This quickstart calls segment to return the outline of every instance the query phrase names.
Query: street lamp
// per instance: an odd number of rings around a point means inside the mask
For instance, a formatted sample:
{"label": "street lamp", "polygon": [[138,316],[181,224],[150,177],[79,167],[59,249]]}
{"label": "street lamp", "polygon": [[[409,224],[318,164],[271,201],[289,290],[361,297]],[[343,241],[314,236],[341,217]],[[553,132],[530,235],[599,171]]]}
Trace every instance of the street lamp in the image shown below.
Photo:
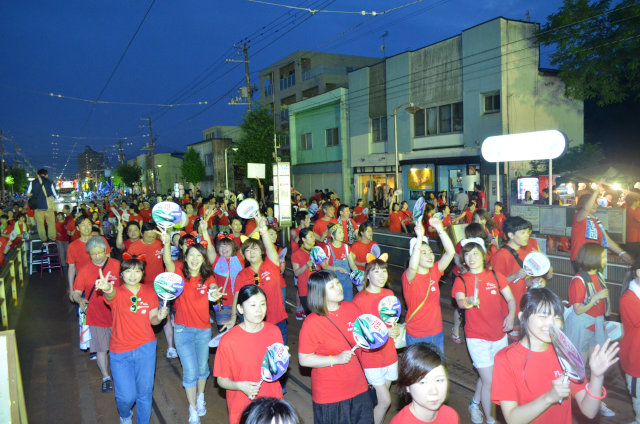
{"label": "street lamp", "polygon": [[160,169],[162,166],[162,164],[157,164],[156,167],[158,168],[157,175],[154,176],[154,188],[156,191],[156,195],[158,192],[158,187],[159,185],[161,189],[160,173]]}
{"label": "street lamp", "polygon": [[399,172],[399,158],[398,147],[397,124],[397,110],[406,105],[410,105],[405,110],[411,114],[416,113],[419,109],[411,102],[405,102],[395,108],[393,113],[394,117],[394,131],[395,153],[395,192],[399,202],[401,200],[402,190],[400,187]]}
{"label": "street lamp", "polygon": [[229,187],[228,174],[228,150],[230,149],[234,152],[235,152],[239,151],[237,147],[230,146],[226,147],[224,151],[225,171],[225,188],[228,192]]}

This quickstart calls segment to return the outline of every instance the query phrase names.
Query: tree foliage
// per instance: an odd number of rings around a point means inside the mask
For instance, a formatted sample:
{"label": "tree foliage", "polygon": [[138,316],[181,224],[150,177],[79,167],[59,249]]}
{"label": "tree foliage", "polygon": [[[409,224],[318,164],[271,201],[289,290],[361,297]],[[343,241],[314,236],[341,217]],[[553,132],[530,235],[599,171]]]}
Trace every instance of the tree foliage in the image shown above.
{"label": "tree foliage", "polygon": [[[240,125],[242,132],[242,137],[240,141],[237,145],[238,150],[232,154],[232,159],[235,164],[240,170],[242,174],[246,176],[247,168],[247,163],[265,163],[265,178],[267,182],[266,187],[272,179],[272,169],[275,162],[274,153],[274,126],[273,115],[268,107],[254,107],[252,111],[245,114],[244,118]],[[257,184],[255,181],[251,184]]]}
{"label": "tree foliage", "polygon": [[120,177],[122,182],[126,186],[132,188],[135,183],[139,182],[141,178],[142,172],[141,168],[137,165],[129,165],[125,163],[118,165],[114,172],[114,183]]}
{"label": "tree foliage", "polygon": [[640,2],[636,0],[564,0],[563,5],[556,13],[549,16],[547,22],[538,33],[538,41],[545,45],[555,47],[555,52],[551,56],[551,64],[559,68],[559,77],[565,82],[567,95],[578,100],[595,99],[600,106],[621,102],[630,99],[640,99],[640,39],[637,34],[640,23]]}
{"label": "tree foliage", "polygon": [[193,184],[195,186],[205,178],[205,166],[199,153],[190,146],[185,154],[184,160],[181,167],[182,174],[186,181]]}
{"label": "tree foliage", "polygon": [[13,186],[13,190],[16,192],[21,193],[25,191],[29,183],[28,179],[26,175],[26,171],[22,168],[18,167],[13,167],[8,173],[8,175],[12,176],[14,180]]}
{"label": "tree foliage", "polygon": [[[583,143],[584,144],[570,148],[561,156],[553,160],[553,173],[556,174],[566,172],[572,172],[585,167],[585,164],[596,164],[601,163],[604,159],[604,155],[602,147],[598,144]],[[529,162],[531,168],[528,172],[529,176],[547,175],[549,160],[536,160]]]}

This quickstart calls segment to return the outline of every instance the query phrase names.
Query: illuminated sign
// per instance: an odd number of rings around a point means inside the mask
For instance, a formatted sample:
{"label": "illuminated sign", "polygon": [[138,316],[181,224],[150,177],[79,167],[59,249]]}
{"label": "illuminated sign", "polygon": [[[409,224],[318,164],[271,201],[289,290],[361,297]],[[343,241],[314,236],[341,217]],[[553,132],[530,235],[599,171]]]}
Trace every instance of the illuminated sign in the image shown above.
{"label": "illuminated sign", "polygon": [[481,149],[483,158],[489,162],[527,161],[532,160],[540,160],[555,159],[563,153],[566,145],[566,136],[561,132],[556,130],[541,131],[488,137],[484,141]]}

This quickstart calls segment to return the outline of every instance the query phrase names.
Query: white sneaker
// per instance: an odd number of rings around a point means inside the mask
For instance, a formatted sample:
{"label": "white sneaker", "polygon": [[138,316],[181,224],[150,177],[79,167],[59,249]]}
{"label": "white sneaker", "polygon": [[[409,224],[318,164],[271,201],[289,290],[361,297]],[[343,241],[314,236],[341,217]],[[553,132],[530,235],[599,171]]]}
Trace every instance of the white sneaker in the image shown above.
{"label": "white sneaker", "polygon": [[167,349],[166,357],[169,359],[171,359],[178,358],[178,354],[176,349],[172,347]]}
{"label": "white sneaker", "polygon": [[484,420],[483,418],[483,414],[480,408],[480,404],[479,403],[475,403],[472,398],[469,404],[468,410],[469,410],[471,417],[471,419],[472,423],[477,424],[482,424]]}
{"label": "white sneaker", "polygon": [[601,402],[600,409],[600,414],[605,417],[614,417],[616,414],[613,410],[609,409],[605,403],[603,402]]}
{"label": "white sneaker", "polygon": [[120,424],[132,424],[132,420],[133,414],[131,410],[131,415],[127,418],[120,417]]}
{"label": "white sneaker", "polygon": [[196,409],[191,406],[189,406],[189,418],[188,423],[191,424],[200,424],[200,417],[199,417],[197,409]]}
{"label": "white sneaker", "polygon": [[196,406],[198,416],[202,417],[206,415],[207,411],[206,407],[206,403],[204,399],[204,393],[198,394]]}

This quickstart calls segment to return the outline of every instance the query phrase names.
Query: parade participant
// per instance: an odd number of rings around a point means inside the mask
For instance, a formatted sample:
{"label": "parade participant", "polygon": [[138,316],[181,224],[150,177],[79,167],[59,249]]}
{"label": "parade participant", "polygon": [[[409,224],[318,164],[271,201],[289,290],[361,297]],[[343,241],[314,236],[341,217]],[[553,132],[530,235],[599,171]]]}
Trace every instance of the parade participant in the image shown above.
{"label": "parade participant", "polygon": [[[137,241],[141,239],[141,231],[139,223],[135,221],[124,224],[123,220],[119,220],[118,225],[118,230],[116,238],[116,247],[121,250],[125,251],[129,249],[132,244]],[[123,233],[127,233],[127,239],[123,241]]]}
{"label": "parade participant", "polygon": [[235,293],[230,320],[223,329],[231,328],[235,324],[238,293],[243,286],[254,284],[261,287],[267,297],[267,306],[266,321],[277,326],[280,330],[285,344],[287,344],[287,316],[282,296],[280,266],[277,252],[267,232],[266,219],[262,216],[257,219],[257,228],[261,236],[261,240],[249,238],[243,242],[241,251],[248,265],[240,272],[236,278]]}
{"label": "parade participant", "polygon": [[167,272],[182,273],[184,266],[184,260],[187,248],[197,242],[197,233],[195,232],[188,233],[182,232],[174,234],[178,239],[176,245],[178,249],[178,257],[174,261],[171,251],[171,247],[174,242],[169,240],[170,236],[167,232],[162,232],[160,235],[160,239],[163,244],[163,262]]}
{"label": "parade participant", "polygon": [[133,204],[132,203],[129,207],[128,211],[129,215],[128,222],[137,222],[141,227],[144,223],[144,219],[139,213],[139,209],[137,205]]}
{"label": "parade participant", "polygon": [[208,362],[209,350],[208,344],[212,337],[211,325],[209,319],[209,299],[216,301],[222,296],[214,280],[211,265],[207,257],[206,240],[200,244],[193,242],[189,243],[186,251],[183,270],[177,272],[184,280],[185,284],[181,295],[175,299],[174,304],[176,311],[174,321],[174,337],[177,350],[183,370],[182,384],[185,389],[189,408],[189,424],[196,424],[200,422],[199,417],[206,415],[206,403],[204,399],[204,391],[209,373],[209,366]]}
{"label": "parade participant", "polygon": [[300,248],[300,244],[299,235],[300,231],[304,228],[309,228],[311,224],[311,220],[309,214],[305,211],[298,211],[295,216],[295,220],[296,226],[291,228],[290,232],[291,246],[291,253],[295,252],[296,250]]}
{"label": "parade participant", "polygon": [[[26,221],[27,217],[24,213],[17,213],[13,225],[10,236],[13,240],[11,247],[13,249],[17,248],[17,246],[23,239],[28,240],[30,236],[29,231],[29,227]],[[57,242],[57,229],[56,231],[56,244]],[[57,228],[57,221],[56,223],[56,230]]]}
{"label": "parade participant", "polygon": [[437,206],[439,207],[443,207],[443,206],[448,204],[447,193],[447,192],[443,190],[438,195],[437,202]]}
{"label": "parade participant", "polygon": [[284,274],[286,265],[286,257],[282,256],[283,248],[279,246],[278,235],[276,229],[273,227],[269,226],[267,230],[267,235],[276,249],[278,255],[279,261],[279,265],[281,277],[280,284],[282,294],[283,304],[286,311],[286,282],[284,278]]}
{"label": "parade participant", "polygon": [[324,269],[334,272],[343,287],[343,291],[344,299],[349,301],[353,300],[353,284],[350,277],[350,272],[358,269],[349,254],[349,247],[344,241],[345,234],[340,224],[332,224],[328,229],[331,241],[324,249],[326,253],[328,260]]}
{"label": "parade participant", "polygon": [[[465,309],[465,333],[468,350],[474,365],[479,374],[475,392],[470,402],[469,407],[472,422],[478,424],[483,422],[483,415],[480,407],[482,403],[487,423],[495,422],[492,412],[491,403],[491,392],[493,368],[493,359],[496,353],[508,344],[506,333],[512,330],[516,312],[516,307],[514,299],[505,277],[501,274],[485,269],[486,259],[486,249],[482,238],[462,240],[463,261],[468,271],[455,280],[452,290],[452,294],[455,298],[460,309]],[[504,300],[508,303],[508,316],[504,316]]]}
{"label": "parade participant", "polygon": [[314,420],[314,424],[337,423],[373,423],[373,406],[367,390],[368,386],[360,360],[352,351],[353,335],[353,324],[360,314],[358,307],[351,302],[343,301],[342,286],[332,271],[319,271],[309,276],[309,291],[308,302],[311,313],[305,320],[300,331],[298,357],[300,366],[311,368],[311,382]]}
{"label": "parade participant", "polygon": [[97,365],[102,375],[101,392],[106,393],[111,392],[113,387],[109,369],[108,352],[112,329],[112,315],[111,311],[104,302],[104,293],[100,290],[95,290],[95,285],[101,270],[103,275],[109,275],[109,282],[116,285],[120,284],[119,278],[120,262],[107,254],[107,243],[100,237],[93,237],[86,242],[86,249],[92,261],[84,266],[78,273],[73,285],[72,300],[77,303],[86,316],[86,323],[89,327],[91,335],[90,344],[90,353],[95,354]]}
{"label": "parade participant", "polygon": [[341,204],[337,209],[338,213],[338,222],[341,226],[343,230],[345,243],[351,246],[357,239],[358,224],[356,223],[354,219],[350,218],[350,210],[349,206],[345,204]]}
{"label": "parade participant", "polygon": [[372,253],[373,246],[380,246],[375,242],[373,240],[373,227],[371,222],[365,222],[359,227],[358,232],[360,239],[351,245],[351,250],[350,255],[358,269],[364,271],[366,264],[366,257],[368,253]]}
{"label": "parade participant", "polygon": [[[362,350],[361,359],[367,381],[376,388],[377,403],[373,411],[375,424],[382,424],[391,403],[391,395],[389,390],[391,383],[398,379],[398,357],[393,339],[399,336],[400,328],[395,324],[389,331],[390,337],[384,345],[377,349],[368,351]],[[380,318],[379,307],[380,300],[388,296],[394,296],[393,292],[388,288],[388,266],[386,261],[387,255],[383,255],[379,258],[369,255],[370,262],[368,262],[365,271],[364,289],[356,294],[353,301],[359,308],[362,313],[371,314]]]}
{"label": "parade participant", "polygon": [[631,268],[625,279],[619,303],[619,308],[621,320],[623,327],[623,337],[620,343],[620,362],[625,375],[628,390],[632,400],[636,423],[640,422],[640,385],[637,383],[640,378],[640,364],[637,358],[640,346],[640,262],[636,262]]}
{"label": "parade participant", "polygon": [[366,214],[364,211],[366,208],[364,205],[363,199],[359,198],[357,201],[356,205],[353,210],[353,218],[358,225],[360,225],[368,221],[369,217],[368,212],[368,210]]}
{"label": "parade participant", "polygon": [[[194,231],[194,224],[195,220],[199,217],[198,215],[194,213],[194,207],[192,203],[187,203],[187,204],[183,206],[184,212],[187,216],[187,222],[185,225],[184,230],[188,233]],[[197,227],[195,230],[198,231]]]}
{"label": "parade participant", "polygon": [[604,326],[604,320],[609,308],[609,291],[606,285],[602,272],[606,264],[606,248],[594,243],[586,243],[581,247],[576,260],[578,272],[572,279],[569,286],[569,304],[571,308],[565,318],[565,333],[579,351],[585,364],[591,350],[597,345],[602,345],[607,338]]}
{"label": "parade participant", "polygon": [[506,217],[502,212],[503,208],[503,204],[498,201],[494,203],[494,210],[492,218],[495,223],[496,223],[498,231],[499,231],[499,236],[502,238],[504,234],[503,231],[503,225],[506,219]]}
{"label": "parade participant", "polygon": [[464,222],[467,224],[473,223],[472,222],[473,215],[477,207],[477,205],[476,200],[470,200],[469,205],[468,203],[468,208],[464,210]]}
{"label": "parade participant", "polygon": [[65,217],[64,213],[60,212],[56,214],[56,243],[58,251],[60,255],[60,260],[63,265],[66,266],[66,260],[67,252],[69,244],[69,237],[65,223]]}
{"label": "parade participant", "polygon": [[141,283],[145,269],[145,263],[137,259],[123,260],[120,269],[120,277],[123,284],[117,288],[109,282],[110,273],[104,274],[99,269],[99,279],[95,282],[96,290],[102,290],[106,302],[111,308],[113,318],[111,339],[109,346],[109,357],[115,392],[115,398],[121,424],[130,424],[133,414],[132,407],[136,403],[137,413],[136,420],[138,424],[149,423],[151,415],[157,343],[152,326],[160,324],[167,316],[167,307],[159,309],[158,298],[152,286]]}
{"label": "parade participant", "polygon": [[493,246],[496,250],[500,248],[499,235],[499,231],[496,223],[492,219],[488,212],[484,209],[476,209],[472,217],[472,223],[478,223],[482,225],[488,237],[489,241]]}
{"label": "parade participant", "polygon": [[571,259],[575,272],[577,272],[577,267],[576,260],[578,252],[584,243],[597,243],[610,250],[622,258],[628,264],[632,264],[633,258],[626,252],[608,235],[599,219],[594,216],[598,206],[596,200],[599,192],[596,189],[589,194],[584,194],[579,197],[571,229]]}
{"label": "parade participant", "polygon": [[277,231],[278,229],[279,231],[278,220],[275,216],[274,218],[274,213],[273,206],[268,206],[266,209],[265,213],[265,217],[267,221],[267,226],[272,227]]}
{"label": "parade participant", "polygon": [[266,423],[289,424],[300,424],[301,422],[296,413],[292,405],[287,401],[283,399],[264,397],[253,401],[247,406],[243,412],[240,420],[240,424],[262,424]]}
{"label": "parade participant", "polygon": [[487,202],[485,193],[482,190],[482,186],[476,183],[474,183],[474,193],[477,199],[477,204],[478,208],[485,209],[487,208]]}
{"label": "parade participant", "polygon": [[[55,232],[55,198],[57,195],[53,184],[48,178],[48,172],[45,168],[37,170],[37,178],[30,182],[26,192],[27,197],[35,196],[37,203],[34,213],[38,235],[43,244],[48,241],[55,242],[56,237]],[[45,229],[45,220],[46,222],[46,232]]]}
{"label": "parade participant", "polygon": [[400,206],[396,201],[390,204],[389,212],[389,216],[388,220],[389,220],[388,230],[392,232],[403,232],[401,231],[407,232],[406,227],[404,227],[403,216],[400,212]]}
{"label": "parade participant", "polygon": [[[322,268],[322,264],[317,265],[310,259],[310,250],[315,246],[315,235],[310,228],[305,228],[300,231],[299,239],[303,242],[298,250],[291,255],[291,260],[294,276],[297,280],[297,285],[298,293],[304,313],[302,320],[310,311],[307,305],[308,281],[311,274]],[[327,259],[324,264],[329,260]]]}
{"label": "parade participant", "polygon": [[321,218],[317,219],[313,227],[313,232],[315,235],[317,244],[323,246],[327,237],[327,228],[330,224],[334,224],[338,223],[335,217],[335,206],[330,202],[323,203],[321,208],[323,215]]}
{"label": "parade participant", "polygon": [[222,232],[226,233],[230,232],[230,213],[228,205],[228,201],[229,200],[225,199],[221,202],[220,207],[217,211],[216,221],[217,223],[218,232]]}
{"label": "parade participant", "polygon": [[546,288],[531,289],[523,295],[520,307],[520,341],[509,346],[497,353],[495,360],[494,380],[500,383],[492,385],[491,400],[500,406],[507,423],[572,423],[571,397],[573,397],[582,413],[589,418],[594,418],[598,412],[602,400],[607,394],[603,386],[604,374],[617,360],[618,344],[606,342],[601,346],[596,347],[590,357],[589,362],[591,377],[588,383],[575,383],[567,379],[551,343],[549,326],[562,327],[563,306],[558,296]]}
{"label": "parade participant", "polygon": [[407,201],[402,201],[400,207],[400,213],[402,217],[402,221],[404,225],[405,232],[409,233],[413,224],[412,216],[412,212],[409,210],[409,206]]}
{"label": "parade participant", "polygon": [[226,396],[229,415],[229,423],[234,424],[239,423],[242,412],[252,399],[264,397],[283,398],[282,388],[279,381],[268,382],[264,381],[260,382],[260,370],[265,353],[268,347],[275,343],[283,343],[281,332],[275,325],[265,321],[268,301],[264,291],[258,285],[244,285],[237,293],[237,310],[243,316],[243,320],[239,325],[232,328],[221,338],[217,351],[213,371],[219,386],[227,391]]}
{"label": "parade participant", "polygon": [[242,244],[241,238],[242,234],[242,228],[243,226],[242,219],[237,217],[234,217],[231,221],[231,227],[232,233],[234,237],[233,239],[236,244],[238,249],[240,249]]}
{"label": "parade participant", "polygon": [[459,423],[459,416],[453,408],[443,404],[447,398],[449,382],[448,375],[441,356],[425,343],[421,342],[408,347],[399,359],[399,365],[398,388],[405,398],[409,398],[412,402],[405,407],[391,420],[391,424],[414,424],[424,423],[455,424]]}
{"label": "parade participant", "polygon": [[444,250],[439,261],[435,263],[435,256],[428,242],[424,241],[424,227],[421,220],[417,221],[415,226],[416,242],[412,249],[407,270],[402,274],[402,283],[403,295],[407,306],[406,331],[406,341],[408,346],[419,342],[434,343],[444,354],[444,341],[441,311],[439,282],[442,275],[452,261],[455,254],[455,249],[449,237],[443,229],[441,221],[437,217],[432,217],[430,223],[440,237]]}

